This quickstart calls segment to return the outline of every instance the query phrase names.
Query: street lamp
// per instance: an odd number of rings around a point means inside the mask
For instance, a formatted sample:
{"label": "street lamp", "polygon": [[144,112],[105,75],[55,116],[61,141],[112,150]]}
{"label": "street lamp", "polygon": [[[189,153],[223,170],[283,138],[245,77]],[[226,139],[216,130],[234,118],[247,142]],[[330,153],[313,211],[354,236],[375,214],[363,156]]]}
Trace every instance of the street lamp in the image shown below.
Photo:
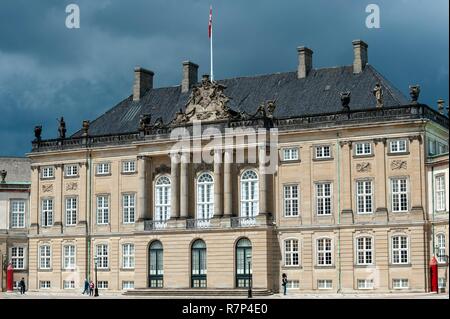
{"label": "street lamp", "polygon": [[98,292],[98,288],[97,273],[97,269],[98,257],[96,257],[94,258],[95,270],[95,282],[94,297],[98,297],[99,296]]}
{"label": "street lamp", "polygon": [[251,256],[247,256],[248,271],[249,277],[249,283],[248,294],[248,298],[252,298],[252,282],[251,265]]}

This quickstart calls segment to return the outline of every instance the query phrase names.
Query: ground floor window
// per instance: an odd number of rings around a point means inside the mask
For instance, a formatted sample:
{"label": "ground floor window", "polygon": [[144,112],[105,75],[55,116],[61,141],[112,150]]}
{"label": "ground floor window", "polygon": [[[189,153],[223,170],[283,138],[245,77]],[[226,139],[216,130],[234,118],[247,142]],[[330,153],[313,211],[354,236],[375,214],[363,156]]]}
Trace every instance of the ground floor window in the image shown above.
{"label": "ground floor window", "polygon": [[72,281],[68,281],[64,280],[63,285],[63,289],[75,289],[75,281],[71,280]]}
{"label": "ground floor window", "polygon": [[109,284],[108,281],[98,281],[98,289],[108,289]]}
{"label": "ground floor window", "polygon": [[123,281],[122,284],[122,289],[125,290],[130,289],[134,289],[134,281]]}
{"label": "ground floor window", "polygon": [[364,290],[369,289],[373,289],[374,287],[374,283],[373,279],[358,279],[357,283],[358,289]]}
{"label": "ground floor window", "polygon": [[49,281],[40,281],[39,284],[39,288],[42,289],[50,289],[51,287],[51,282]]}
{"label": "ground floor window", "polygon": [[319,290],[320,289],[332,289],[332,280],[318,280],[317,285]]}
{"label": "ground floor window", "polygon": [[438,279],[438,288],[443,289],[447,288],[446,287],[446,278],[442,277]]}
{"label": "ground floor window", "polygon": [[407,279],[393,279],[393,288],[396,289],[408,289],[409,287],[409,280]]}
{"label": "ground floor window", "polygon": [[252,284],[252,246],[250,240],[246,238],[242,238],[244,239],[239,240],[236,246],[236,288],[249,288]]}
{"label": "ground floor window", "polygon": [[160,241],[154,241],[149,248],[149,288],[163,288],[163,273],[164,275],[163,266],[163,247]]}
{"label": "ground floor window", "polygon": [[299,280],[288,280],[287,283],[287,289],[299,289]]}
{"label": "ground floor window", "polygon": [[206,264],[207,266],[206,255],[206,246],[205,242],[201,240],[198,240],[193,243],[192,248],[191,257],[192,265],[191,270],[192,268],[191,277],[191,288],[207,288],[207,271]]}

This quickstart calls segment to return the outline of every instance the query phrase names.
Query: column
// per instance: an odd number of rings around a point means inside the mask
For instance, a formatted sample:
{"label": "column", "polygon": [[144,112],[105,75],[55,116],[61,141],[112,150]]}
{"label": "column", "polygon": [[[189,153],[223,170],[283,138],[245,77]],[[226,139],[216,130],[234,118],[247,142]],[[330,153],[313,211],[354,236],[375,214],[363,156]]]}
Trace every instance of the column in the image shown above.
{"label": "column", "polygon": [[88,177],[87,170],[87,163],[85,162],[80,162],[79,165],[79,187],[80,191],[79,195],[79,216],[78,220],[77,225],[80,226],[84,227],[84,231],[86,230],[87,218],[87,203],[88,205],[87,190]]}
{"label": "column", "polygon": [[351,168],[351,152],[352,150],[350,141],[344,141],[339,143],[337,147],[341,147],[340,162],[340,167],[338,167],[341,173],[340,178],[341,196],[341,212],[337,213],[341,215],[341,223],[347,224],[349,223],[353,223],[352,198],[351,183],[352,183]]}
{"label": "column", "polygon": [[65,206],[63,202],[64,201],[63,196],[63,173],[64,175],[63,169],[63,165],[58,163],[55,167],[55,178],[53,186],[54,192],[54,226],[58,228],[58,232],[62,232],[63,220],[64,222],[63,213]]}
{"label": "column", "polygon": [[266,160],[266,149],[265,145],[263,146],[259,146],[259,214],[266,214],[267,212],[267,201],[266,197],[267,193],[267,179],[265,166]]}
{"label": "column", "polygon": [[222,200],[222,181],[221,177],[222,159],[222,150],[216,150],[214,154],[214,217],[222,217],[223,213]]}
{"label": "column", "polygon": [[232,217],[232,179],[231,174],[233,154],[233,150],[230,149],[225,151],[224,156],[224,172],[223,181],[224,185],[223,190],[224,196],[223,211],[225,217]]}
{"label": "column", "polygon": [[179,165],[180,158],[179,154],[173,154],[171,157],[171,218],[179,218],[180,214],[179,209]]}
{"label": "column", "polygon": [[30,221],[30,234],[38,234],[38,229],[40,222],[39,223],[40,209],[40,205],[39,194],[40,190],[39,171],[39,166],[31,166],[31,186],[30,207],[30,211],[29,215]]}
{"label": "column", "polygon": [[146,214],[147,208],[146,175],[146,164],[147,156],[138,156],[137,158],[138,164],[137,162],[138,176],[138,183],[137,198],[138,208],[137,221],[140,222],[144,221]]}
{"label": "column", "polygon": [[188,170],[190,157],[190,153],[184,153],[182,156],[181,160],[180,185],[180,218],[187,218],[188,216],[188,187],[189,189]]}
{"label": "column", "polygon": [[386,174],[386,148],[386,138],[381,138],[379,139],[374,139],[375,147],[375,166],[376,170],[375,191],[375,195],[376,213],[387,217],[387,196],[386,187],[388,180]]}

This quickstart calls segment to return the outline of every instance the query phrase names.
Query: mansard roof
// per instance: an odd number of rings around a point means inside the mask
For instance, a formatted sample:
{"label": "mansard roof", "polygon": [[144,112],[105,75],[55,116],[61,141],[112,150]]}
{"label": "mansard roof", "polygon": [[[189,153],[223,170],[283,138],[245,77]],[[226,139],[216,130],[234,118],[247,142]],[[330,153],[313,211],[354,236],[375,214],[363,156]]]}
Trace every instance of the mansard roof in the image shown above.
{"label": "mansard roof", "polygon": [[[387,80],[370,65],[366,66],[360,74],[354,74],[352,66],[346,66],[330,68],[314,69],[304,78],[298,79],[297,72],[291,72],[218,80],[218,84],[226,86],[223,92],[229,99],[228,106],[233,111],[254,114],[261,104],[271,100],[276,102],[276,109],[273,115],[277,118],[286,118],[342,112],[342,105],[339,92],[350,91],[351,95],[350,110],[357,110],[372,109],[376,107],[376,100],[372,92],[377,82],[381,85],[383,92],[383,107],[394,107],[409,104],[408,99]],[[89,132],[90,136],[137,132],[141,115],[151,114],[151,125],[160,117],[165,125],[172,121],[180,110],[184,111],[192,91],[182,93],[181,86],[150,89],[139,101],[133,101],[132,95],[122,101],[104,114],[90,123]],[[81,131],[77,131],[72,137],[81,136]]]}

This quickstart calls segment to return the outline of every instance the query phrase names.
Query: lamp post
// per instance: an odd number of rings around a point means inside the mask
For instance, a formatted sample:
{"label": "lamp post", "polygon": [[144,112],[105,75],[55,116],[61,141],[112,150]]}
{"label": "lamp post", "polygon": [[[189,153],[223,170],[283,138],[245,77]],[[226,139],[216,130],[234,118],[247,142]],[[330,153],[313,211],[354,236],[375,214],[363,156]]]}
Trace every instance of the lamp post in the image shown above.
{"label": "lamp post", "polygon": [[251,256],[247,256],[248,271],[249,277],[249,285],[248,294],[248,298],[252,298],[252,282],[251,265]]}
{"label": "lamp post", "polygon": [[99,296],[98,292],[98,288],[97,273],[97,268],[98,258],[96,257],[94,258],[95,270],[95,282],[94,297],[98,297]]}

